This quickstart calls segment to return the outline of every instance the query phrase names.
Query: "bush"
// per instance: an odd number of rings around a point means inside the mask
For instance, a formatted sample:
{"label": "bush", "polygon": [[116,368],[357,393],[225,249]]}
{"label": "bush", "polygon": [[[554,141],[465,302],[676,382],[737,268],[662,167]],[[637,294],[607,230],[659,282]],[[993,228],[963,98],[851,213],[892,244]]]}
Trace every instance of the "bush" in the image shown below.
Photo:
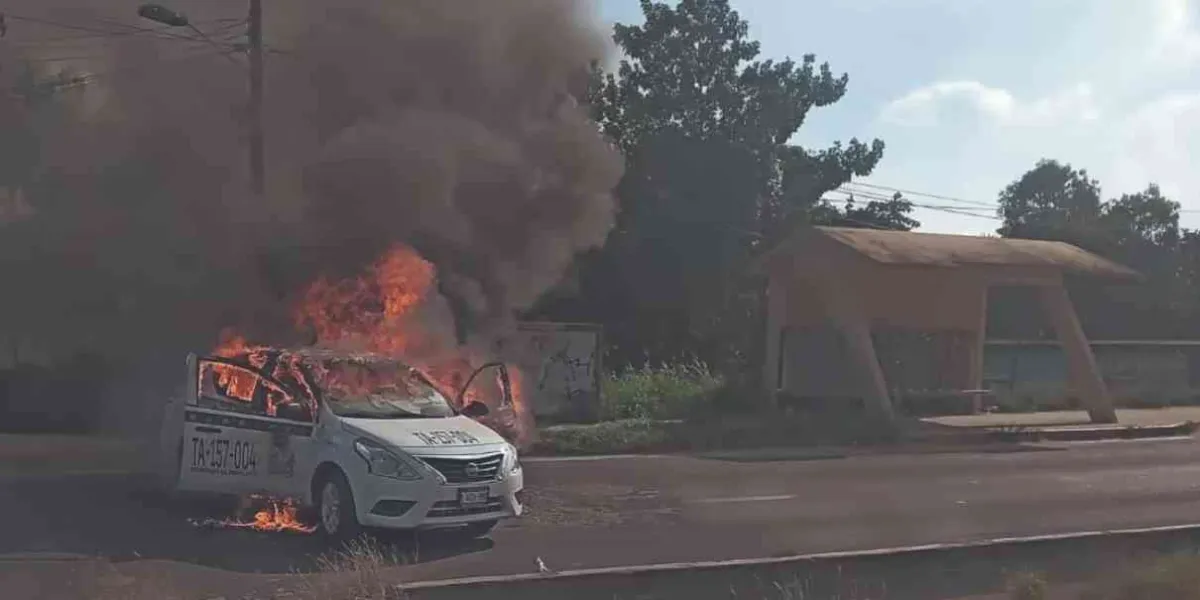
{"label": "bush", "polygon": [[605,420],[640,419],[677,419],[691,417],[709,410],[724,383],[723,379],[711,371],[707,364],[700,361],[693,361],[688,363],[665,364],[656,367],[648,364],[640,368],[630,368],[611,375],[603,381],[600,419]]}

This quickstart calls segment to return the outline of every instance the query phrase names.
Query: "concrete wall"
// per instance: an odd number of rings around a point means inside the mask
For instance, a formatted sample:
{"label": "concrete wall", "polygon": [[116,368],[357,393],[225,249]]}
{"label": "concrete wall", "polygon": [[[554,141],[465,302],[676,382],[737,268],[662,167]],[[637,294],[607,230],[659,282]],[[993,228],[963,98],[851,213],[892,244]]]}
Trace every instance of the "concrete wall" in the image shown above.
{"label": "concrete wall", "polygon": [[600,390],[599,385],[603,374],[602,355],[602,331],[598,325],[542,322],[520,323],[516,336],[506,341],[507,353],[520,371],[522,394],[531,404],[535,417],[553,420],[586,417],[598,407]]}
{"label": "concrete wall", "polygon": [[[1200,362],[1200,345],[1162,343],[1146,344],[1097,341],[1091,345],[1103,377],[1111,393],[1117,400],[1127,404],[1189,401],[1200,394],[1196,379],[1200,377],[1192,368]],[[995,390],[1000,403],[1018,406],[1033,404],[1051,405],[1066,404],[1068,395],[1066,381],[1066,359],[1060,347],[1052,343],[1020,344],[997,342],[985,345],[985,387]]]}

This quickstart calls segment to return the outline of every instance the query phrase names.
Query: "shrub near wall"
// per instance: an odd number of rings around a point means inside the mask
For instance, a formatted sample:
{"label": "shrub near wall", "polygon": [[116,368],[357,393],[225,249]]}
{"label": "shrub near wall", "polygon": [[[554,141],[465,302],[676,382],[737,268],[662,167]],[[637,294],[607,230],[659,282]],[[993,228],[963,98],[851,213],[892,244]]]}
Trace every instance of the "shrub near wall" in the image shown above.
{"label": "shrub near wall", "polygon": [[717,395],[724,384],[724,380],[701,361],[652,366],[648,364],[638,368],[629,368],[610,375],[603,381],[600,419],[606,421],[633,419],[644,420],[662,420],[685,419],[701,415],[710,411]]}

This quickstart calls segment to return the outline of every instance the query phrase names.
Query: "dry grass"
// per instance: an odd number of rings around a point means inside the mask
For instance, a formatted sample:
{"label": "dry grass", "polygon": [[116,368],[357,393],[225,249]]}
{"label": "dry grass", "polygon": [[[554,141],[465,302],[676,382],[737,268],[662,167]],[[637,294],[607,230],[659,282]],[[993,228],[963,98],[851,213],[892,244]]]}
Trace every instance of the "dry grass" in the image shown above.
{"label": "dry grass", "polygon": [[1200,555],[1178,555],[1154,561],[1148,566],[1133,570],[1110,581],[1103,581],[1082,594],[1079,600],[1200,600]]}
{"label": "dry grass", "polygon": [[1009,576],[1006,585],[1007,592],[1011,600],[1044,600],[1048,597],[1049,587],[1045,577],[1042,573],[1020,572]]}
{"label": "dry grass", "polygon": [[377,600],[394,599],[399,597],[395,584],[390,582],[384,570],[409,562],[410,558],[369,538],[364,537],[349,543],[345,548],[327,553],[317,559],[319,574],[304,576],[302,600]]}
{"label": "dry grass", "polygon": [[[396,580],[386,572],[393,567],[411,562],[412,554],[402,554],[389,546],[365,537],[348,544],[340,550],[329,552],[316,558],[316,572],[295,574],[292,584],[268,592],[237,596],[237,600],[396,600],[406,597],[396,586]],[[226,596],[201,593],[168,576],[159,576],[143,573],[133,576],[122,572],[115,564],[104,562],[96,564],[87,577],[86,600],[207,600]]]}

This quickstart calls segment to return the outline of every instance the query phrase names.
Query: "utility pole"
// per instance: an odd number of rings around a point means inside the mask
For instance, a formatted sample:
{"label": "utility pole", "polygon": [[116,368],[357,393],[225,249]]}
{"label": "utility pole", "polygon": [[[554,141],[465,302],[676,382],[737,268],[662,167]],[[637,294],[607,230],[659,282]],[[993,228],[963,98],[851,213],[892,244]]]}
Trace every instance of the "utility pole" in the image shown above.
{"label": "utility pole", "polygon": [[[247,115],[249,134],[249,167],[253,192],[260,196],[265,194],[265,154],[262,116],[263,112],[263,47],[262,24],[262,0],[249,0],[248,27],[247,35],[248,39],[247,49],[250,63],[249,74],[249,100],[247,108]],[[158,3],[147,3],[139,6],[137,13],[142,18],[173,27],[187,27],[193,30],[201,39],[219,47],[218,43],[209,38],[192,24],[185,14],[170,9]],[[4,15],[0,12],[0,26]]]}
{"label": "utility pole", "polygon": [[265,152],[262,116],[263,112],[263,53],[262,30],[262,0],[249,0],[248,29],[248,49],[250,66],[249,73],[249,118],[250,122],[249,145],[249,162],[253,193],[261,196],[265,194]]}

